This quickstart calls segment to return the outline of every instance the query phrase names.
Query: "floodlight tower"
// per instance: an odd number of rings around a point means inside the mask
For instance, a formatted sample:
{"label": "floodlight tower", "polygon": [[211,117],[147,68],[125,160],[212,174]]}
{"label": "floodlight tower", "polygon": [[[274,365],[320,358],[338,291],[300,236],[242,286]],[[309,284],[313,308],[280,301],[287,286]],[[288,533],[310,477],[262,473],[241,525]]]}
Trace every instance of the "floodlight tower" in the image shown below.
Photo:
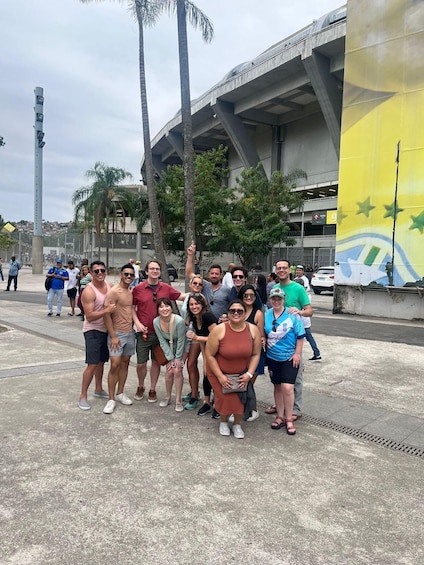
{"label": "floodlight tower", "polygon": [[43,243],[42,220],[42,176],[43,154],[43,147],[45,147],[43,127],[44,116],[43,109],[44,99],[42,87],[36,87],[34,91],[35,95],[35,104],[34,108],[35,114],[34,137],[35,142],[34,147],[34,228],[32,246],[32,274],[41,274],[43,271]]}

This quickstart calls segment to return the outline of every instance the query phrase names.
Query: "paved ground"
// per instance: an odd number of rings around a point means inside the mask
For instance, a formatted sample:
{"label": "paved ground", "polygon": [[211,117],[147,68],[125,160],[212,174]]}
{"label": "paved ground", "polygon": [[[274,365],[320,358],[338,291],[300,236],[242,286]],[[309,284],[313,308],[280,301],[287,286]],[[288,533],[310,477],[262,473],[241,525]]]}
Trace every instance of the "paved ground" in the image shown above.
{"label": "paved ground", "polygon": [[[424,452],[424,400],[423,381],[424,347],[417,345],[331,335],[335,320],[329,313],[317,314],[315,335],[324,356],[321,363],[308,362],[309,346],[305,346],[305,391],[304,416],[297,424],[297,435],[293,438],[270,429],[271,416],[264,415],[263,408],[273,397],[268,377],[259,378],[256,389],[262,416],[255,422],[244,426],[246,437],[243,441],[219,436],[217,421],[141,401],[129,407],[118,406],[113,416],[103,415],[104,400],[90,399],[93,410],[83,413],[76,406],[83,367],[83,342],[80,319],[66,316],[47,318],[45,306],[20,302],[0,289],[1,361],[0,375],[1,429],[0,565],[53,564],[241,564],[416,564],[424,562],[422,534],[424,524],[422,487]],[[43,294],[43,278],[25,269],[20,273],[18,294],[27,290]],[[421,323],[381,321],[405,334],[413,328],[422,333]],[[136,385],[135,365],[130,366],[127,393],[134,393]]]}

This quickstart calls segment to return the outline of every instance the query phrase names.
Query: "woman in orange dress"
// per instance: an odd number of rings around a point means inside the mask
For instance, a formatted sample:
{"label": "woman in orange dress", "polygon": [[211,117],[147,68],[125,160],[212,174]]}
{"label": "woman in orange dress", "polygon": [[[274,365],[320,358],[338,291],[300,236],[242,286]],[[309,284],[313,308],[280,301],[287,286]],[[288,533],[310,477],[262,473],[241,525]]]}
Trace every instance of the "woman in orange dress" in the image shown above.
{"label": "woman in orange dress", "polygon": [[260,359],[261,343],[261,336],[257,327],[246,322],[246,308],[242,301],[234,300],[228,306],[228,322],[217,325],[210,333],[206,346],[206,360],[208,368],[208,377],[214,391],[216,409],[219,413],[221,419],[219,429],[220,435],[229,436],[231,432],[228,422],[228,417],[234,413],[234,424],[232,430],[235,437],[239,439],[244,438],[244,433],[241,427],[241,421],[244,414],[248,393],[238,393],[237,391],[226,394],[222,392],[222,388],[231,389],[231,380],[225,375],[238,374],[239,389],[249,384]]}

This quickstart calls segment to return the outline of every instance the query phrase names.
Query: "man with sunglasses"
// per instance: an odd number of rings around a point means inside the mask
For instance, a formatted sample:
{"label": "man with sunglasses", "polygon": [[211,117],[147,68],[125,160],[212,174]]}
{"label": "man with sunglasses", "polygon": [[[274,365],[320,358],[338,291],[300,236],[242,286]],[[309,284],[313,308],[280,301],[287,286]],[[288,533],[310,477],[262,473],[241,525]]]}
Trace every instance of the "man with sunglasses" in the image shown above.
{"label": "man with sunglasses", "polygon": [[[231,270],[232,281],[233,285],[230,292],[229,299],[231,300],[235,300],[239,298],[239,292],[242,287],[247,284],[248,272],[244,267],[240,266],[234,266]],[[256,297],[254,307],[261,309],[263,306],[262,302],[257,292],[256,293]]]}
{"label": "man with sunglasses", "polygon": [[114,312],[106,315],[104,320],[108,333],[108,345],[110,364],[110,368],[108,376],[108,385],[109,399],[103,411],[106,415],[113,413],[117,401],[126,406],[132,405],[132,400],[123,392],[128,373],[128,368],[131,356],[135,353],[135,335],[133,327],[133,299],[130,287],[135,277],[135,270],[132,262],[123,266],[120,271],[120,281],[107,294],[105,304],[115,304]]}
{"label": "man with sunglasses", "polygon": [[107,343],[107,329],[104,320],[105,315],[114,313],[115,304],[105,304],[106,297],[110,287],[106,280],[106,268],[104,262],[95,260],[90,264],[90,272],[93,280],[86,285],[81,298],[85,317],[83,325],[87,366],[83,373],[81,391],[78,407],[82,410],[92,409],[87,400],[88,389],[95,375],[95,389],[94,396],[98,398],[109,398],[108,394],[102,387],[102,381],[104,365],[109,359]]}
{"label": "man with sunglasses", "polygon": [[[159,342],[153,327],[153,321],[157,314],[157,303],[159,298],[168,298],[173,301],[177,300],[184,299],[185,295],[164,282],[160,281],[161,270],[161,266],[160,262],[154,259],[147,262],[145,269],[147,279],[135,286],[132,293],[133,299],[133,320],[136,328],[137,373],[139,384],[133,399],[138,401],[143,400],[145,389],[144,383],[147,372],[147,363],[149,358],[149,354]],[[154,358],[151,352],[151,360],[150,377],[151,383],[148,398],[148,402],[153,403],[157,402],[157,398],[156,387],[160,372],[160,366]]]}
{"label": "man with sunglasses", "polygon": [[[313,311],[309,297],[304,287],[295,282],[290,279],[291,266],[289,260],[278,260],[275,267],[277,278],[277,283],[272,289],[279,288],[283,290],[285,294],[285,304],[290,314],[297,314],[302,317],[312,317]],[[294,387],[294,395],[293,422],[303,416],[301,411],[303,400],[303,371],[302,362],[300,364]],[[276,406],[270,406],[264,412],[271,414],[276,413]]]}
{"label": "man with sunglasses", "polygon": [[[228,305],[230,301],[229,297],[231,289],[222,285],[222,268],[219,264],[214,264],[209,267],[208,277],[209,281],[204,280],[202,292],[208,302],[210,309],[218,320],[221,316],[221,315],[227,312]],[[191,280],[194,276],[194,265],[193,263],[196,251],[196,247],[193,241],[187,250],[186,273],[186,277]]]}

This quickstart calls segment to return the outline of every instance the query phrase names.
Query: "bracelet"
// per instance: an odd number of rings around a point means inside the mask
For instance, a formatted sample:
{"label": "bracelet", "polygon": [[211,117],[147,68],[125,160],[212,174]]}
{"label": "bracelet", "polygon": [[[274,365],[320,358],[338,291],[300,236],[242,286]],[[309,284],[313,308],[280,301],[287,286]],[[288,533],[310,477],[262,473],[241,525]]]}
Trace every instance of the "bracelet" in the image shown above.
{"label": "bracelet", "polygon": [[253,374],[248,371],[246,371],[246,373],[249,377],[249,379],[252,379],[253,375]]}

